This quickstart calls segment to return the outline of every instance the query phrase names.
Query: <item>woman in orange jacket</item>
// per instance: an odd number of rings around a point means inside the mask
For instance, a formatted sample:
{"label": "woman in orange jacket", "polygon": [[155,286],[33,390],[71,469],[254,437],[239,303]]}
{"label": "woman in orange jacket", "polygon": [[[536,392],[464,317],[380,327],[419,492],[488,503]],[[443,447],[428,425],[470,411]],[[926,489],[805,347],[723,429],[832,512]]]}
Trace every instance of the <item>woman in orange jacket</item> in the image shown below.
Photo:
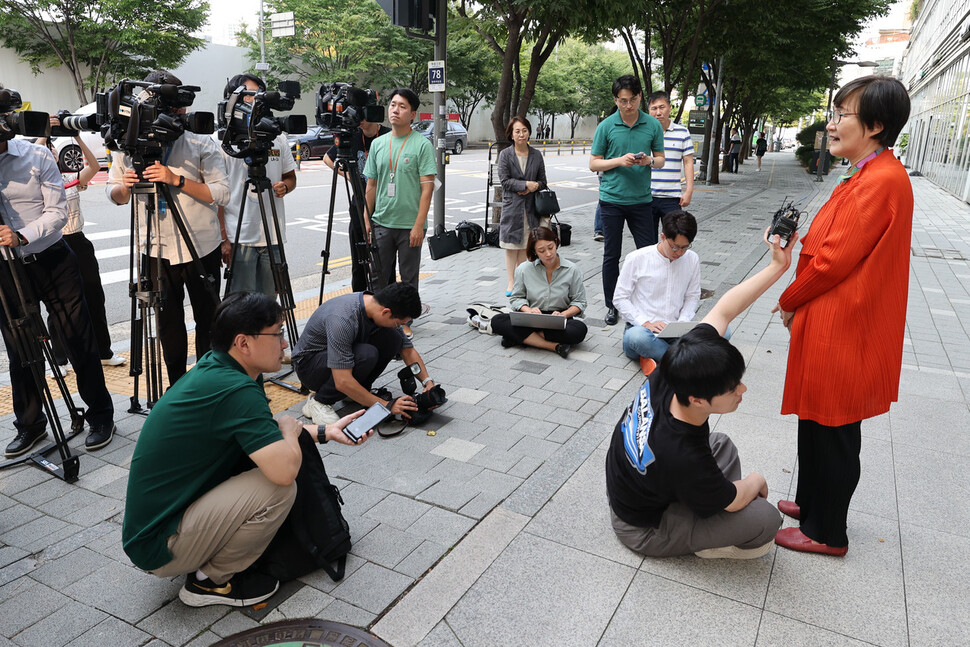
{"label": "woman in orange jacket", "polygon": [[803,238],[794,282],[783,292],[776,309],[792,335],[781,414],[797,414],[799,475],[795,501],[779,501],[780,511],[800,521],[800,526],[779,530],[775,542],[788,549],[842,556],[847,552],[846,520],[849,504],[860,476],[861,420],[887,412],[892,401],[897,401],[907,299],[913,203],[912,188],[906,171],[890,149],[909,116],[910,100],[901,82],[883,76],[867,76],[846,84],[835,97],[835,113],[827,125],[833,155],[847,158],[851,165]]}

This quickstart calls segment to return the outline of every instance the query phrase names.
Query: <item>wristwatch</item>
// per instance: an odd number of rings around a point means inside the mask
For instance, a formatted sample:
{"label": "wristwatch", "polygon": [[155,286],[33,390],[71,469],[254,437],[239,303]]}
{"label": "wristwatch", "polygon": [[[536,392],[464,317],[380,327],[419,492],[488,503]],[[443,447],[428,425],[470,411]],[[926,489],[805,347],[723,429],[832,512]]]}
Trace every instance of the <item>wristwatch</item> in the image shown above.
{"label": "wristwatch", "polygon": [[323,426],[318,426],[318,431],[317,444],[324,444],[328,443],[326,436],[326,425],[321,425]]}
{"label": "wristwatch", "polygon": [[177,185],[177,188],[183,188],[186,180],[185,176],[180,175],[179,177],[179,181]]}
{"label": "wristwatch", "polygon": [[429,376],[423,380],[422,381],[422,386],[426,388],[429,382],[433,382],[432,378]]}

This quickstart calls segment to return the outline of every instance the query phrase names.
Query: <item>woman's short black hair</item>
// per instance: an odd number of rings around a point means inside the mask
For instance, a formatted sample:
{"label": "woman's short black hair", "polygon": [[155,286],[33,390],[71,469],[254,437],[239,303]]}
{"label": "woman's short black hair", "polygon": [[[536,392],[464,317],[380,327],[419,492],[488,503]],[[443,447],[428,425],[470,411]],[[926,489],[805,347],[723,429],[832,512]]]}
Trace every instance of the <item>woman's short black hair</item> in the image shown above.
{"label": "woman's short black hair", "polygon": [[904,85],[897,79],[880,75],[870,75],[855,79],[841,87],[833,101],[835,107],[842,108],[854,95],[857,99],[857,119],[870,130],[882,125],[883,130],[874,137],[884,148],[893,146],[900,132],[908,120],[910,113],[910,97]]}
{"label": "woman's short black hair", "polygon": [[662,218],[662,232],[667,239],[674,241],[678,235],[683,235],[687,238],[689,243],[692,243],[697,233],[697,225],[695,217],[689,212],[682,210],[675,210],[665,214]]}
{"label": "woman's short black hair", "polygon": [[253,335],[281,321],[282,317],[282,308],[274,299],[260,292],[239,291],[230,293],[216,308],[211,329],[211,346],[213,350],[228,352],[237,334]]}
{"label": "woman's short black hair", "polygon": [[520,123],[525,126],[531,136],[533,129],[531,123],[527,118],[519,116],[513,116],[508,123],[505,132],[507,139],[510,143],[513,142],[512,133],[516,123]]}
{"label": "woman's short black hair", "polygon": [[529,237],[526,250],[528,260],[533,261],[537,260],[538,256],[535,251],[536,244],[541,240],[554,242],[557,248],[560,246],[560,239],[557,233],[549,227],[541,226],[530,231]]}
{"label": "woman's short black hair", "polygon": [[739,350],[722,337],[711,327],[705,325],[694,328],[674,342],[663,356],[659,368],[661,378],[671,387],[681,405],[690,406],[689,396],[710,401],[714,397],[733,391],[740,383],[745,370],[744,359]]}
{"label": "woman's short black hair", "polygon": [[229,79],[224,90],[224,98],[228,98],[237,88],[244,85],[246,81],[250,81],[256,84],[260,91],[265,91],[266,87],[265,82],[258,76],[246,73],[238,74]]}
{"label": "woman's short black hair", "polygon": [[401,87],[402,88],[397,88],[391,91],[389,95],[389,101],[393,99],[397,94],[407,101],[413,111],[416,112],[420,105],[419,96],[409,88]]}
{"label": "woman's short black hair", "polygon": [[415,319],[421,315],[421,302],[418,290],[410,284],[399,282],[394,282],[380,289],[374,295],[375,300],[383,307],[390,309],[392,317],[399,319]]}
{"label": "woman's short black hair", "polygon": [[612,85],[612,93],[614,97],[618,97],[620,91],[627,89],[635,96],[642,94],[642,87],[638,78],[632,75],[624,75],[617,78]]}

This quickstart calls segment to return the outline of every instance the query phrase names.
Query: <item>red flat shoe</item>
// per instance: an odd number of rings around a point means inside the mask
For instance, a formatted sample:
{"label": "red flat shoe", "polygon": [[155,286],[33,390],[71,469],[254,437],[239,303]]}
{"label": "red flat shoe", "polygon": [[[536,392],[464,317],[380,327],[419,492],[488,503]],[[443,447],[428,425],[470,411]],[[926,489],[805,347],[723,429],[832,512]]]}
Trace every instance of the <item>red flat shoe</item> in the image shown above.
{"label": "red flat shoe", "polygon": [[780,500],[777,505],[778,509],[784,514],[796,520],[800,519],[800,506],[793,501],[787,500]]}
{"label": "red flat shoe", "polygon": [[843,557],[847,552],[848,547],[835,547],[820,543],[815,543],[798,528],[794,527],[789,527],[778,531],[775,538],[775,543],[782,547],[801,552],[809,552]]}
{"label": "red flat shoe", "polygon": [[656,361],[651,358],[640,357],[640,364],[641,370],[645,376],[649,376],[657,366]]}

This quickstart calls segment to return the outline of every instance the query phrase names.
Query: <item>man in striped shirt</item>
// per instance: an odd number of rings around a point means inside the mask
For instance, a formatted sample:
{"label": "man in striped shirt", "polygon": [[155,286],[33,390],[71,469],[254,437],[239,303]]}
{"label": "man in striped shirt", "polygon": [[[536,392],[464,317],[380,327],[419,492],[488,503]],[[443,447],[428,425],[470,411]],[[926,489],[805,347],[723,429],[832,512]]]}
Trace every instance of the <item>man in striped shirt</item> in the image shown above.
{"label": "man in striped shirt", "polygon": [[[662,216],[672,211],[684,209],[690,204],[693,190],[694,174],[693,142],[687,128],[670,120],[671,106],[669,96],[664,91],[658,91],[648,95],[648,106],[649,114],[659,120],[663,129],[666,160],[664,168],[654,169],[651,177],[652,209],[655,229],[660,232]],[[686,186],[682,191],[680,180],[682,173],[686,176]]]}

